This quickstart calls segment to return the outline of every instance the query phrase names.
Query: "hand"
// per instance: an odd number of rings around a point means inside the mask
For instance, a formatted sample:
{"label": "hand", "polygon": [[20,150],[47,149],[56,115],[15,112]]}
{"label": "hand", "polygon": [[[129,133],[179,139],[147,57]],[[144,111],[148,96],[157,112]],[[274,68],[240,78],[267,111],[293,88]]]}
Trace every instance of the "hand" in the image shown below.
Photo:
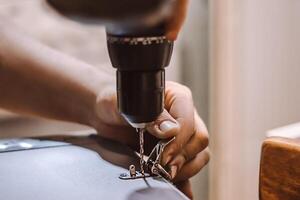
{"label": "hand", "polygon": [[[180,190],[184,192],[188,197],[192,198],[192,193],[189,178],[196,174],[205,166],[209,159],[208,148],[208,135],[206,127],[194,108],[191,91],[186,87],[177,83],[171,82],[167,82],[165,96],[165,109],[158,119],[147,127],[148,134],[145,135],[145,148],[146,152],[153,148],[153,146],[159,139],[176,138],[165,147],[162,157],[162,165],[170,169],[170,173],[174,182]],[[138,151],[138,135],[119,114],[117,110],[116,97],[114,88],[108,88],[101,93],[98,97],[96,109],[99,119],[96,127],[102,136],[115,140],[130,146]]]}
{"label": "hand", "polygon": [[167,25],[167,30],[166,37],[170,40],[176,40],[176,39],[181,28],[183,24],[186,17],[187,10],[188,4],[188,0],[177,0],[175,6],[173,13],[173,14],[169,20],[169,22]]}

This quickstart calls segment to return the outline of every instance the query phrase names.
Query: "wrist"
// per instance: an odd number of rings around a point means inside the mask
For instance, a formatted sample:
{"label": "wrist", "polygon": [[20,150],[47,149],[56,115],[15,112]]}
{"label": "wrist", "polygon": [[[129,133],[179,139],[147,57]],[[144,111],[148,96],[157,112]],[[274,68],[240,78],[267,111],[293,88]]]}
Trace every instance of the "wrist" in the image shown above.
{"label": "wrist", "polygon": [[89,125],[98,130],[100,125],[104,123],[109,123],[110,116],[109,118],[108,116],[115,112],[113,110],[117,110],[116,97],[116,90],[115,77],[111,76],[104,84],[102,81],[101,88],[100,86],[96,92],[95,90],[95,97],[93,100],[93,104],[90,110],[89,123]]}
{"label": "wrist", "polygon": [[69,96],[64,110],[66,111],[65,115],[70,115],[65,117],[67,120],[90,126],[96,129],[101,121],[96,111],[97,103],[98,96],[105,90],[109,87],[113,87],[115,81],[113,76],[105,72],[99,70],[93,67],[90,67],[85,69],[78,74],[78,82],[76,84],[72,84],[71,91],[66,88],[64,90],[64,94],[61,96]]}

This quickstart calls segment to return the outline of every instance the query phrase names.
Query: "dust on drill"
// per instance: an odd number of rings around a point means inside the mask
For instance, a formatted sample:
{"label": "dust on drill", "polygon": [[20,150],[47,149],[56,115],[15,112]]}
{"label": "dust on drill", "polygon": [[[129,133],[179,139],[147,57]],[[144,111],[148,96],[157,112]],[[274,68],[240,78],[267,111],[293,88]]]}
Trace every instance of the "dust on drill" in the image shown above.
{"label": "dust on drill", "polygon": [[[140,149],[139,153],[140,163],[140,171],[137,171],[135,166],[130,164],[129,169],[129,174],[127,173],[123,173],[118,177],[124,180],[133,179],[143,178],[153,176],[161,176],[167,179],[168,180],[172,179],[171,178],[170,174],[160,165],[161,158],[164,147],[172,140],[166,141],[168,142],[162,141],[158,142],[158,143],[153,149],[149,155],[146,161],[145,162],[144,149],[144,135],[145,129],[143,128],[138,128],[136,129],[139,135],[139,143]],[[145,168],[143,167],[147,167],[146,168],[149,173],[145,173]]]}

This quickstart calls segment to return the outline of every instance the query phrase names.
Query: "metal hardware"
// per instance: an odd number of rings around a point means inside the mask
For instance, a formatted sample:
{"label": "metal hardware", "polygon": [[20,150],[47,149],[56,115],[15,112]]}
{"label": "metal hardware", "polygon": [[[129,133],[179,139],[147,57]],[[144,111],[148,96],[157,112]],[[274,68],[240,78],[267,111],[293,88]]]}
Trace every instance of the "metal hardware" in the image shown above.
{"label": "metal hardware", "polygon": [[136,170],[134,165],[130,165],[129,169],[130,175],[131,177],[135,177],[136,175]]}
{"label": "metal hardware", "polygon": [[168,145],[174,138],[172,139],[167,141],[163,140],[159,141],[158,144],[154,147],[149,156],[146,162],[147,169],[148,168],[151,172],[151,174],[161,176],[167,179],[167,180],[171,180],[171,175],[165,169],[165,168],[160,165],[161,161],[162,154],[166,145]]}
{"label": "metal hardware", "polygon": [[119,178],[125,180],[130,180],[134,179],[150,177],[155,176],[161,176],[168,180],[171,180],[171,176],[164,167],[160,165],[160,163],[163,151],[166,145],[168,145],[174,138],[168,141],[159,141],[155,147],[153,149],[146,160],[140,154],[140,157],[143,161],[139,163],[143,163],[143,165],[142,169],[146,169],[148,173],[147,173],[140,171],[135,171],[135,167],[134,165],[130,165],[129,169],[129,173],[124,173],[120,174]]}
{"label": "metal hardware", "polygon": [[150,174],[146,173],[143,174],[138,171],[137,170],[135,176],[131,176],[131,174],[127,173],[123,173],[119,175],[119,178],[123,180],[131,180],[135,179],[146,178],[151,176]]}

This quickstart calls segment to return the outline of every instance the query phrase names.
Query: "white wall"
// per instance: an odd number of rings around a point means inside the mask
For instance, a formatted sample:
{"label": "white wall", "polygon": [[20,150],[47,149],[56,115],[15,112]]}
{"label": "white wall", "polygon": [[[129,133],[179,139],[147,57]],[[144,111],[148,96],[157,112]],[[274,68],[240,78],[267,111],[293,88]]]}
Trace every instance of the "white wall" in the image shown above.
{"label": "white wall", "polygon": [[[183,30],[180,34],[181,56],[180,54],[182,82],[186,85],[190,87],[193,93],[194,104],[203,120],[207,123],[208,121],[208,112],[209,108],[208,103],[208,55],[208,15],[208,0],[191,0],[190,2],[188,14]],[[202,171],[192,178],[192,187],[194,194],[194,200],[208,200],[208,165]]]}
{"label": "white wall", "polygon": [[210,119],[212,159],[210,165],[210,200],[251,200],[258,199],[258,178],[260,147],[267,130],[276,127],[295,122],[300,120],[300,7],[300,1],[296,0],[211,0],[211,97],[211,115]]}

